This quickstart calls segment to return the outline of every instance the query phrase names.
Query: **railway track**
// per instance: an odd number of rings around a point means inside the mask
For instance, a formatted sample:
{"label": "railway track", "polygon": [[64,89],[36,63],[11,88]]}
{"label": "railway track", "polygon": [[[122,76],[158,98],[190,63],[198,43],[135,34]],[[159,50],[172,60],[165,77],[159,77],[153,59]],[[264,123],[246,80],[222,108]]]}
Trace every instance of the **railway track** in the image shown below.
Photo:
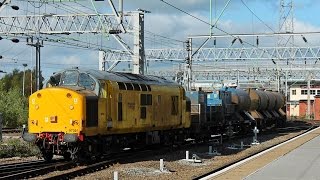
{"label": "railway track", "polygon": [[15,128],[2,128],[2,132],[3,134],[16,133],[21,133],[21,129]]}
{"label": "railway track", "polygon": [[[131,151],[123,154],[106,156],[97,162],[86,163],[86,165],[78,166],[74,163],[70,162],[65,162],[61,160],[55,161],[48,163],[42,160],[18,163],[6,164],[0,165],[0,179],[22,179],[26,178],[35,177],[42,175],[48,174],[47,179],[67,179],[76,177],[80,176],[107,168],[111,165],[117,162],[126,162],[130,159],[135,161],[141,157],[145,157],[152,154],[161,152],[165,153],[168,150],[164,148],[161,150],[155,148],[155,149],[144,150],[135,152]],[[278,128],[277,132],[289,132],[308,129],[310,130],[316,127],[314,126],[299,126],[295,127]],[[193,179],[200,179],[209,175],[217,172],[233,165],[240,161],[250,157],[248,156],[237,161],[214,170]],[[59,169],[62,172],[55,173],[55,175],[50,176],[49,172],[50,173]],[[255,153],[258,154],[259,152]]]}
{"label": "railway track", "polygon": [[212,178],[215,174],[219,174],[224,172],[229,169],[233,168],[235,166],[253,158],[260,155],[261,154],[277,147],[281,145],[291,141],[297,138],[306,134],[310,131],[320,126],[317,126],[300,126],[294,127],[278,128],[278,132],[289,132],[301,130],[306,130],[304,133],[300,134],[289,139],[284,142],[282,142],[278,144],[276,144],[268,148],[257,152],[253,154],[249,155],[231,163],[225,165],[206,173],[199,176],[193,178],[193,180],[204,180]]}
{"label": "railway track", "polygon": [[4,164],[0,165],[0,179],[25,179],[33,177],[36,177],[40,175],[46,174],[55,170],[60,169],[64,169],[69,168],[73,166],[75,166],[75,164],[71,162],[66,162],[62,160],[57,160],[50,162],[46,162],[42,160],[38,160],[40,161],[34,161],[18,163],[8,164]]}
{"label": "railway track", "polygon": [[[167,148],[158,149],[154,148],[156,149],[142,151],[125,153],[120,155],[115,155],[107,157],[106,157],[102,160],[98,162],[89,164],[85,166],[79,166],[57,175],[49,176],[51,177],[46,178],[47,180],[58,179],[68,179],[73,178],[94,172],[102,170],[117,162],[124,162],[129,160],[127,159],[135,160],[133,159],[138,159],[143,156],[145,157],[149,155],[153,155],[156,153],[164,153],[169,152]],[[279,130],[282,132],[288,132],[314,128],[315,127],[307,126],[300,126],[302,127],[298,127],[292,128],[294,127],[282,128]],[[229,164],[214,171],[213,172],[214,172],[229,166],[233,164]],[[212,174],[212,171],[203,175],[204,177],[208,174]],[[200,179],[202,176],[198,177],[194,179]]]}
{"label": "railway track", "polygon": [[139,158],[139,157],[151,155],[155,151],[149,149],[136,152],[132,152],[124,153],[117,155],[111,155],[104,157],[104,158],[97,162],[88,163],[87,165],[82,166],[78,166],[72,169],[70,169],[66,172],[62,172],[61,174],[54,175],[44,179],[47,179],[45,180],[64,179],[70,179],[78,176],[82,176],[86,174],[102,170],[109,167],[111,165],[118,162],[124,162],[129,161],[129,159]]}

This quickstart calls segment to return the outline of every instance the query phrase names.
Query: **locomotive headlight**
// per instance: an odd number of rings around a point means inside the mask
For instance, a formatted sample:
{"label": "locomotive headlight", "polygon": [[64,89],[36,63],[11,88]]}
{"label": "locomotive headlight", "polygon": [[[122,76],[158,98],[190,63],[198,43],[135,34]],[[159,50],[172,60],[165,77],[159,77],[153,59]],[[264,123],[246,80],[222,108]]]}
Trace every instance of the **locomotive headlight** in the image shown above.
{"label": "locomotive headlight", "polygon": [[73,104],[72,106],[71,104],[69,108],[71,109],[69,110],[71,110],[75,109],[74,108]]}

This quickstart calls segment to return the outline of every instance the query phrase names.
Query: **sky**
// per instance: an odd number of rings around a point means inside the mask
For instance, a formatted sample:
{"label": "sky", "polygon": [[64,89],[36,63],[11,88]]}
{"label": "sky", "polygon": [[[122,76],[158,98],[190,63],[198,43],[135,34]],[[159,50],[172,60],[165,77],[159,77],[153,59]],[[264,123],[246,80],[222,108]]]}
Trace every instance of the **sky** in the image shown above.
{"label": "sky", "polygon": [[[160,48],[183,48],[183,42],[191,35],[203,35],[210,33],[209,25],[198,20],[174,8],[167,4],[170,4],[206,22],[210,22],[210,7],[209,0],[165,0],[164,2],[160,0],[124,0],[124,11],[134,11],[139,8],[152,12],[145,14],[145,49]],[[279,22],[279,0],[231,0],[226,7],[216,25],[225,32],[213,29],[213,34],[238,33],[257,33],[278,32]],[[93,50],[67,46],[57,43],[44,42],[44,46],[41,50],[41,65],[44,77],[47,79],[52,73],[68,67],[81,67],[98,69],[98,50]],[[112,13],[107,1],[91,3],[91,0],[87,1],[82,0],[72,3],[66,2],[60,3],[30,3],[20,0],[12,0],[11,5],[21,5],[19,11],[12,10],[9,6],[0,12],[0,16],[53,13],[57,14],[64,13]],[[4,57],[0,61],[0,70],[11,72],[15,68],[23,70],[22,64],[27,63],[27,68],[35,67],[35,48],[30,46],[26,45],[26,40],[20,38],[20,43],[14,43],[7,39],[0,40],[0,55]],[[305,32],[320,31],[320,22],[317,17],[320,1],[310,0],[294,0],[294,32]],[[97,44],[102,43],[104,46],[120,48],[111,37],[105,37],[102,35],[72,35],[74,37]],[[229,0],[212,0],[213,19],[219,16]],[[319,46],[319,41],[314,37],[307,36],[308,42],[310,46]],[[224,47],[229,45],[233,38],[218,40],[219,46]],[[265,46],[271,46],[276,44],[275,39],[262,40]],[[115,70],[126,70],[133,66],[123,63]],[[167,62],[162,62],[165,68],[174,68],[178,64]],[[132,36],[124,35],[125,40],[132,46]],[[296,43],[304,46],[302,39],[297,38]],[[201,44],[202,40],[198,40],[194,45]],[[244,39],[247,41],[254,42],[254,39]],[[118,2],[114,0],[116,8]],[[153,65],[159,69],[160,65]],[[55,0],[48,0],[51,2]]]}

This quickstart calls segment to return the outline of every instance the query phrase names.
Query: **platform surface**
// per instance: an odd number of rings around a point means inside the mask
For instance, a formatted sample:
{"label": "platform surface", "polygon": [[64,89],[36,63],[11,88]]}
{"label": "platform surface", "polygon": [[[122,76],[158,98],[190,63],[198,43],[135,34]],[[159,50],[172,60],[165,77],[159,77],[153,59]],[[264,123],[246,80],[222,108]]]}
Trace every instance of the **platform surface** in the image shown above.
{"label": "platform surface", "polygon": [[320,135],[306,143],[296,149],[272,162],[243,179],[248,180],[320,180]]}

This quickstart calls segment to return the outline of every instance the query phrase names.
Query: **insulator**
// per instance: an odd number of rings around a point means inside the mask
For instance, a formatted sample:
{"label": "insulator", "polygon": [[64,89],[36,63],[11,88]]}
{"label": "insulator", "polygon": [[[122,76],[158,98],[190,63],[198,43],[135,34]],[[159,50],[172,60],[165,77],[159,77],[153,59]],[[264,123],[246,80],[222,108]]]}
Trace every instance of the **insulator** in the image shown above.
{"label": "insulator", "polygon": [[4,57],[0,55],[0,59],[2,59]]}
{"label": "insulator", "polygon": [[243,44],[243,43],[242,39],[239,38],[240,43]]}
{"label": "insulator", "polygon": [[238,38],[234,38],[232,42],[233,45],[237,39]]}
{"label": "insulator", "polygon": [[120,30],[109,30],[109,34],[119,34],[123,32]]}
{"label": "insulator", "polygon": [[307,39],[303,36],[302,37],[305,43],[307,43]]}
{"label": "insulator", "polygon": [[214,38],[214,46],[216,46],[216,38]]}
{"label": "insulator", "polygon": [[10,7],[15,10],[19,10],[19,7],[14,5]]}
{"label": "insulator", "polygon": [[3,39],[0,35],[0,40],[2,40]]}
{"label": "insulator", "polygon": [[19,43],[19,39],[13,38],[15,39],[11,39],[11,41],[15,43]]}
{"label": "insulator", "polygon": [[259,44],[259,39],[257,35],[256,43],[257,47]]}

